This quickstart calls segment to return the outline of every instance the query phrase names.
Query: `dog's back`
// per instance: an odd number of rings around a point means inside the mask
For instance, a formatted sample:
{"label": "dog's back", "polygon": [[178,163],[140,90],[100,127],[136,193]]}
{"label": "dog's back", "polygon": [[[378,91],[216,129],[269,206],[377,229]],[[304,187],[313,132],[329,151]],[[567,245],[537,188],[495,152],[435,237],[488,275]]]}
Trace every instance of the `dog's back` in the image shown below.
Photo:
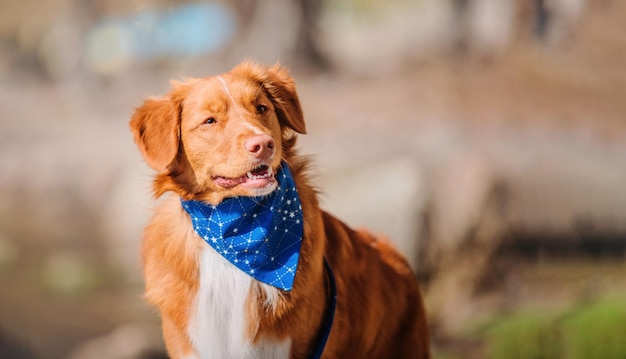
{"label": "dog's back", "polygon": [[338,301],[338,310],[345,314],[336,321],[332,340],[349,344],[334,345],[330,343],[328,349],[336,348],[341,349],[334,353],[336,358],[429,358],[429,332],[419,287],[408,263],[393,247],[387,239],[376,237],[364,230],[356,231],[328,213],[324,213],[324,224],[327,241],[326,257],[336,273],[339,297],[343,299]]}

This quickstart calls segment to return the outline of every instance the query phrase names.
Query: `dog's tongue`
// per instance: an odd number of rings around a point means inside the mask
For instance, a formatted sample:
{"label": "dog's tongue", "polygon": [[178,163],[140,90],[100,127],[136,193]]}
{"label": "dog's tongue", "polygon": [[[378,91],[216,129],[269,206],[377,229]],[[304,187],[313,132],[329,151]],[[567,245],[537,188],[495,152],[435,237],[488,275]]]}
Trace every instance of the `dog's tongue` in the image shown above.
{"label": "dog's tongue", "polygon": [[228,188],[233,187],[246,181],[247,180],[247,176],[241,176],[243,177],[234,178],[222,177],[218,177],[214,178],[214,181],[219,185],[223,187]]}

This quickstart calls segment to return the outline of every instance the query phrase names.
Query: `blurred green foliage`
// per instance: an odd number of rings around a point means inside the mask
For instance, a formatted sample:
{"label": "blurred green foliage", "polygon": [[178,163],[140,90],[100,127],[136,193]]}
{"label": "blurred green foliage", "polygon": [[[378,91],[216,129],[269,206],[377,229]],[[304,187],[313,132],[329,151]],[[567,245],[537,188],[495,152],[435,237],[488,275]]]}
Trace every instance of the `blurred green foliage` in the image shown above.
{"label": "blurred green foliage", "polygon": [[587,306],[574,311],[563,319],[560,324],[564,352],[562,357],[572,359],[589,359],[593,358],[612,359],[621,359],[626,358],[626,300],[608,300]]}
{"label": "blurred green foliage", "polygon": [[530,359],[538,359],[559,358],[559,354],[561,350],[560,343],[558,339],[558,331],[551,319],[544,315],[538,313],[528,312],[519,312],[511,315],[499,320],[487,327],[484,332],[484,336],[487,358]]}
{"label": "blurred green foliage", "polygon": [[605,299],[598,301],[582,304],[557,315],[526,311],[521,311],[493,321],[487,325],[478,330],[478,335],[485,343],[485,358],[496,359],[619,359],[626,358],[626,300]]}

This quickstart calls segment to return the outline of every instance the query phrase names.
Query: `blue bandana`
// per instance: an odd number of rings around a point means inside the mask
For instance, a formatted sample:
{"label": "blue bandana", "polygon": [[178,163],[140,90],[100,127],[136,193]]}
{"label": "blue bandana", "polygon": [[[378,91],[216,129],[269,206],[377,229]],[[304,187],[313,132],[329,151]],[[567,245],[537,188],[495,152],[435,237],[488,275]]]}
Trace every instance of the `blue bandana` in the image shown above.
{"label": "blue bandana", "polygon": [[283,164],[276,174],[278,185],[277,189],[267,196],[259,197],[241,197],[227,198],[216,206],[200,201],[181,201],[184,209],[190,215],[195,232],[232,264],[250,276],[259,281],[287,291],[292,289],[297,267],[303,234],[303,223],[302,208],[293,178],[286,164]]}

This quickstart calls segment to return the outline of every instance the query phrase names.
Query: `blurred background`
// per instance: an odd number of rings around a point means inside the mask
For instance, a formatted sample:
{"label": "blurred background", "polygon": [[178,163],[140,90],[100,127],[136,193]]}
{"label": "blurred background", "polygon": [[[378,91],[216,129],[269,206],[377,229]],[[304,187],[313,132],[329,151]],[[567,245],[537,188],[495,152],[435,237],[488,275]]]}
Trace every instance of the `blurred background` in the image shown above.
{"label": "blurred background", "polygon": [[0,358],[15,358],[128,359],[165,357],[156,313],[144,304],[137,247],[153,203],[149,193],[151,174],[134,146],[127,124],[134,108],[147,96],[167,93],[170,79],[220,74],[247,57],[269,64],[279,61],[295,76],[309,132],[299,140],[301,152],[314,156],[315,182],[322,190],[322,206],[351,224],[387,234],[408,257],[421,282],[431,320],[435,358],[626,358],[626,36],[626,2],[618,0],[245,0],[222,1],[142,0],[0,0],[0,338]]}

